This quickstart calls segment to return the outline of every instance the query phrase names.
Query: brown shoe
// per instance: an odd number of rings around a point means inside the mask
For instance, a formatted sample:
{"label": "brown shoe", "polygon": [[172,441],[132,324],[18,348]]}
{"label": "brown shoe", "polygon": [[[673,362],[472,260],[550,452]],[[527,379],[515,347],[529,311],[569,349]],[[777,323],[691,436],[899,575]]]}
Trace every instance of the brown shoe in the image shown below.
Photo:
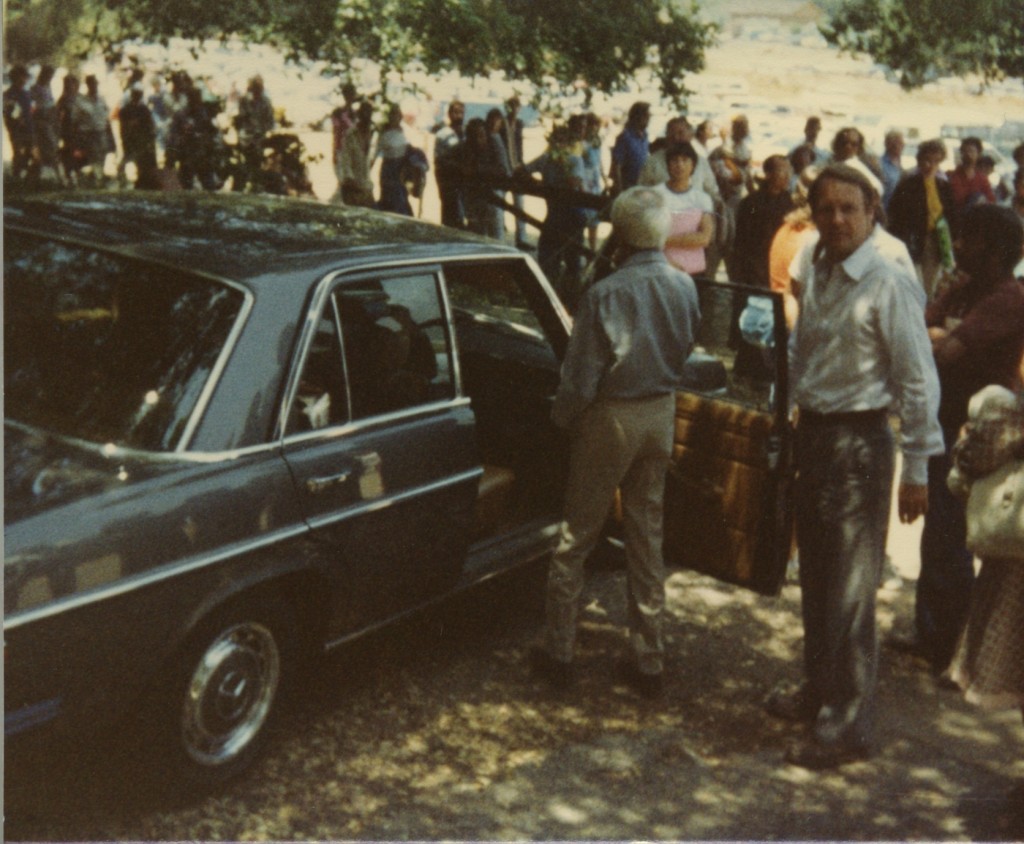
{"label": "brown shoe", "polygon": [[764,706],[766,711],[770,714],[781,719],[794,722],[813,722],[816,718],[821,705],[812,698],[807,689],[806,685],[795,687],[783,685],[772,691],[765,701]]}
{"label": "brown shoe", "polygon": [[865,743],[848,741],[832,742],[822,742],[814,738],[793,744],[785,754],[786,762],[814,771],[831,769],[848,763],[868,759],[872,754],[872,749]]}

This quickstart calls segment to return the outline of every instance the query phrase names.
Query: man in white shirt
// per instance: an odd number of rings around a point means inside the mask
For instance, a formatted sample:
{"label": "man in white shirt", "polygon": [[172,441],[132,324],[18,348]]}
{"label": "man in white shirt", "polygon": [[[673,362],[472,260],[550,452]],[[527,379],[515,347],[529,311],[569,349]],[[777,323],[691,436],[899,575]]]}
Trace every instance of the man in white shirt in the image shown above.
{"label": "man in white shirt", "polygon": [[789,762],[817,770],[868,757],[872,753],[873,703],[878,651],[874,601],[884,562],[894,464],[893,437],[889,422],[890,411],[899,414],[903,468],[898,494],[899,517],[907,524],[927,512],[927,459],[943,451],[942,433],[937,420],[939,386],[915,276],[874,233],[880,200],[878,193],[860,171],[838,164],[825,168],[810,190],[811,214],[821,235],[812,269],[800,297],[801,310],[790,341],[791,381],[798,410],[796,513],[803,611],[805,684],[794,694],[769,697],[768,710],[777,716],[814,723],[811,738],[788,749]]}

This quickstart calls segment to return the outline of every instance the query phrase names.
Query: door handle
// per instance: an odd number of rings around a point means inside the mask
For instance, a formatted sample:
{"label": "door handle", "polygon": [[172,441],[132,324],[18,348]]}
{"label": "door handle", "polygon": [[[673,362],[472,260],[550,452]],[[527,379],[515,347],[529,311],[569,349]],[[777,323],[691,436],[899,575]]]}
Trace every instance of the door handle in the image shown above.
{"label": "door handle", "polygon": [[307,490],[312,494],[316,494],[324,492],[335,486],[343,485],[351,476],[351,470],[348,470],[334,475],[311,478],[306,481]]}

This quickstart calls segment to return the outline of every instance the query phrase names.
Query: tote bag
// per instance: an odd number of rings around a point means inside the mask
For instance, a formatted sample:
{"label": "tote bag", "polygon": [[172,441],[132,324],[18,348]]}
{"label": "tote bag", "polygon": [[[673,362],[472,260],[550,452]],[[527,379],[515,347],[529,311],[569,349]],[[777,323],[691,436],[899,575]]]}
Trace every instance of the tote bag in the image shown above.
{"label": "tote bag", "polygon": [[989,474],[977,479],[971,484],[966,509],[967,533],[967,547],[980,558],[1015,558],[1024,563],[1024,460],[1016,459],[1008,462]]}

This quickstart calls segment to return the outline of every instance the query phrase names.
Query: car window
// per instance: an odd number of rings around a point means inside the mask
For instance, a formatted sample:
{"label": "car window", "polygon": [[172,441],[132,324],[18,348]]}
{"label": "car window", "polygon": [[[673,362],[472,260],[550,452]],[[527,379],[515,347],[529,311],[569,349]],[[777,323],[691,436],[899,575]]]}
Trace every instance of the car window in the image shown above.
{"label": "car window", "polygon": [[87,441],[155,451],[169,451],[177,447],[243,307],[245,294],[233,287],[189,276],[168,267],[146,264],[86,247],[15,232],[6,232],[4,248],[5,414],[8,418]]}
{"label": "car window", "polygon": [[318,321],[290,411],[288,423],[288,433],[313,430],[348,421],[348,392],[339,336],[337,311],[333,298]]}
{"label": "car window", "polygon": [[502,261],[481,263],[453,263],[445,267],[445,281],[461,344],[472,343],[474,336],[491,335],[491,348],[498,346],[498,336],[522,349],[532,345],[536,353],[549,358],[557,365],[555,353],[564,354],[565,333],[535,277],[523,261]]}
{"label": "car window", "polygon": [[437,277],[432,273],[378,279],[347,284],[336,289],[333,300],[340,324],[351,416],[358,419],[452,398],[454,394],[451,348]]}

